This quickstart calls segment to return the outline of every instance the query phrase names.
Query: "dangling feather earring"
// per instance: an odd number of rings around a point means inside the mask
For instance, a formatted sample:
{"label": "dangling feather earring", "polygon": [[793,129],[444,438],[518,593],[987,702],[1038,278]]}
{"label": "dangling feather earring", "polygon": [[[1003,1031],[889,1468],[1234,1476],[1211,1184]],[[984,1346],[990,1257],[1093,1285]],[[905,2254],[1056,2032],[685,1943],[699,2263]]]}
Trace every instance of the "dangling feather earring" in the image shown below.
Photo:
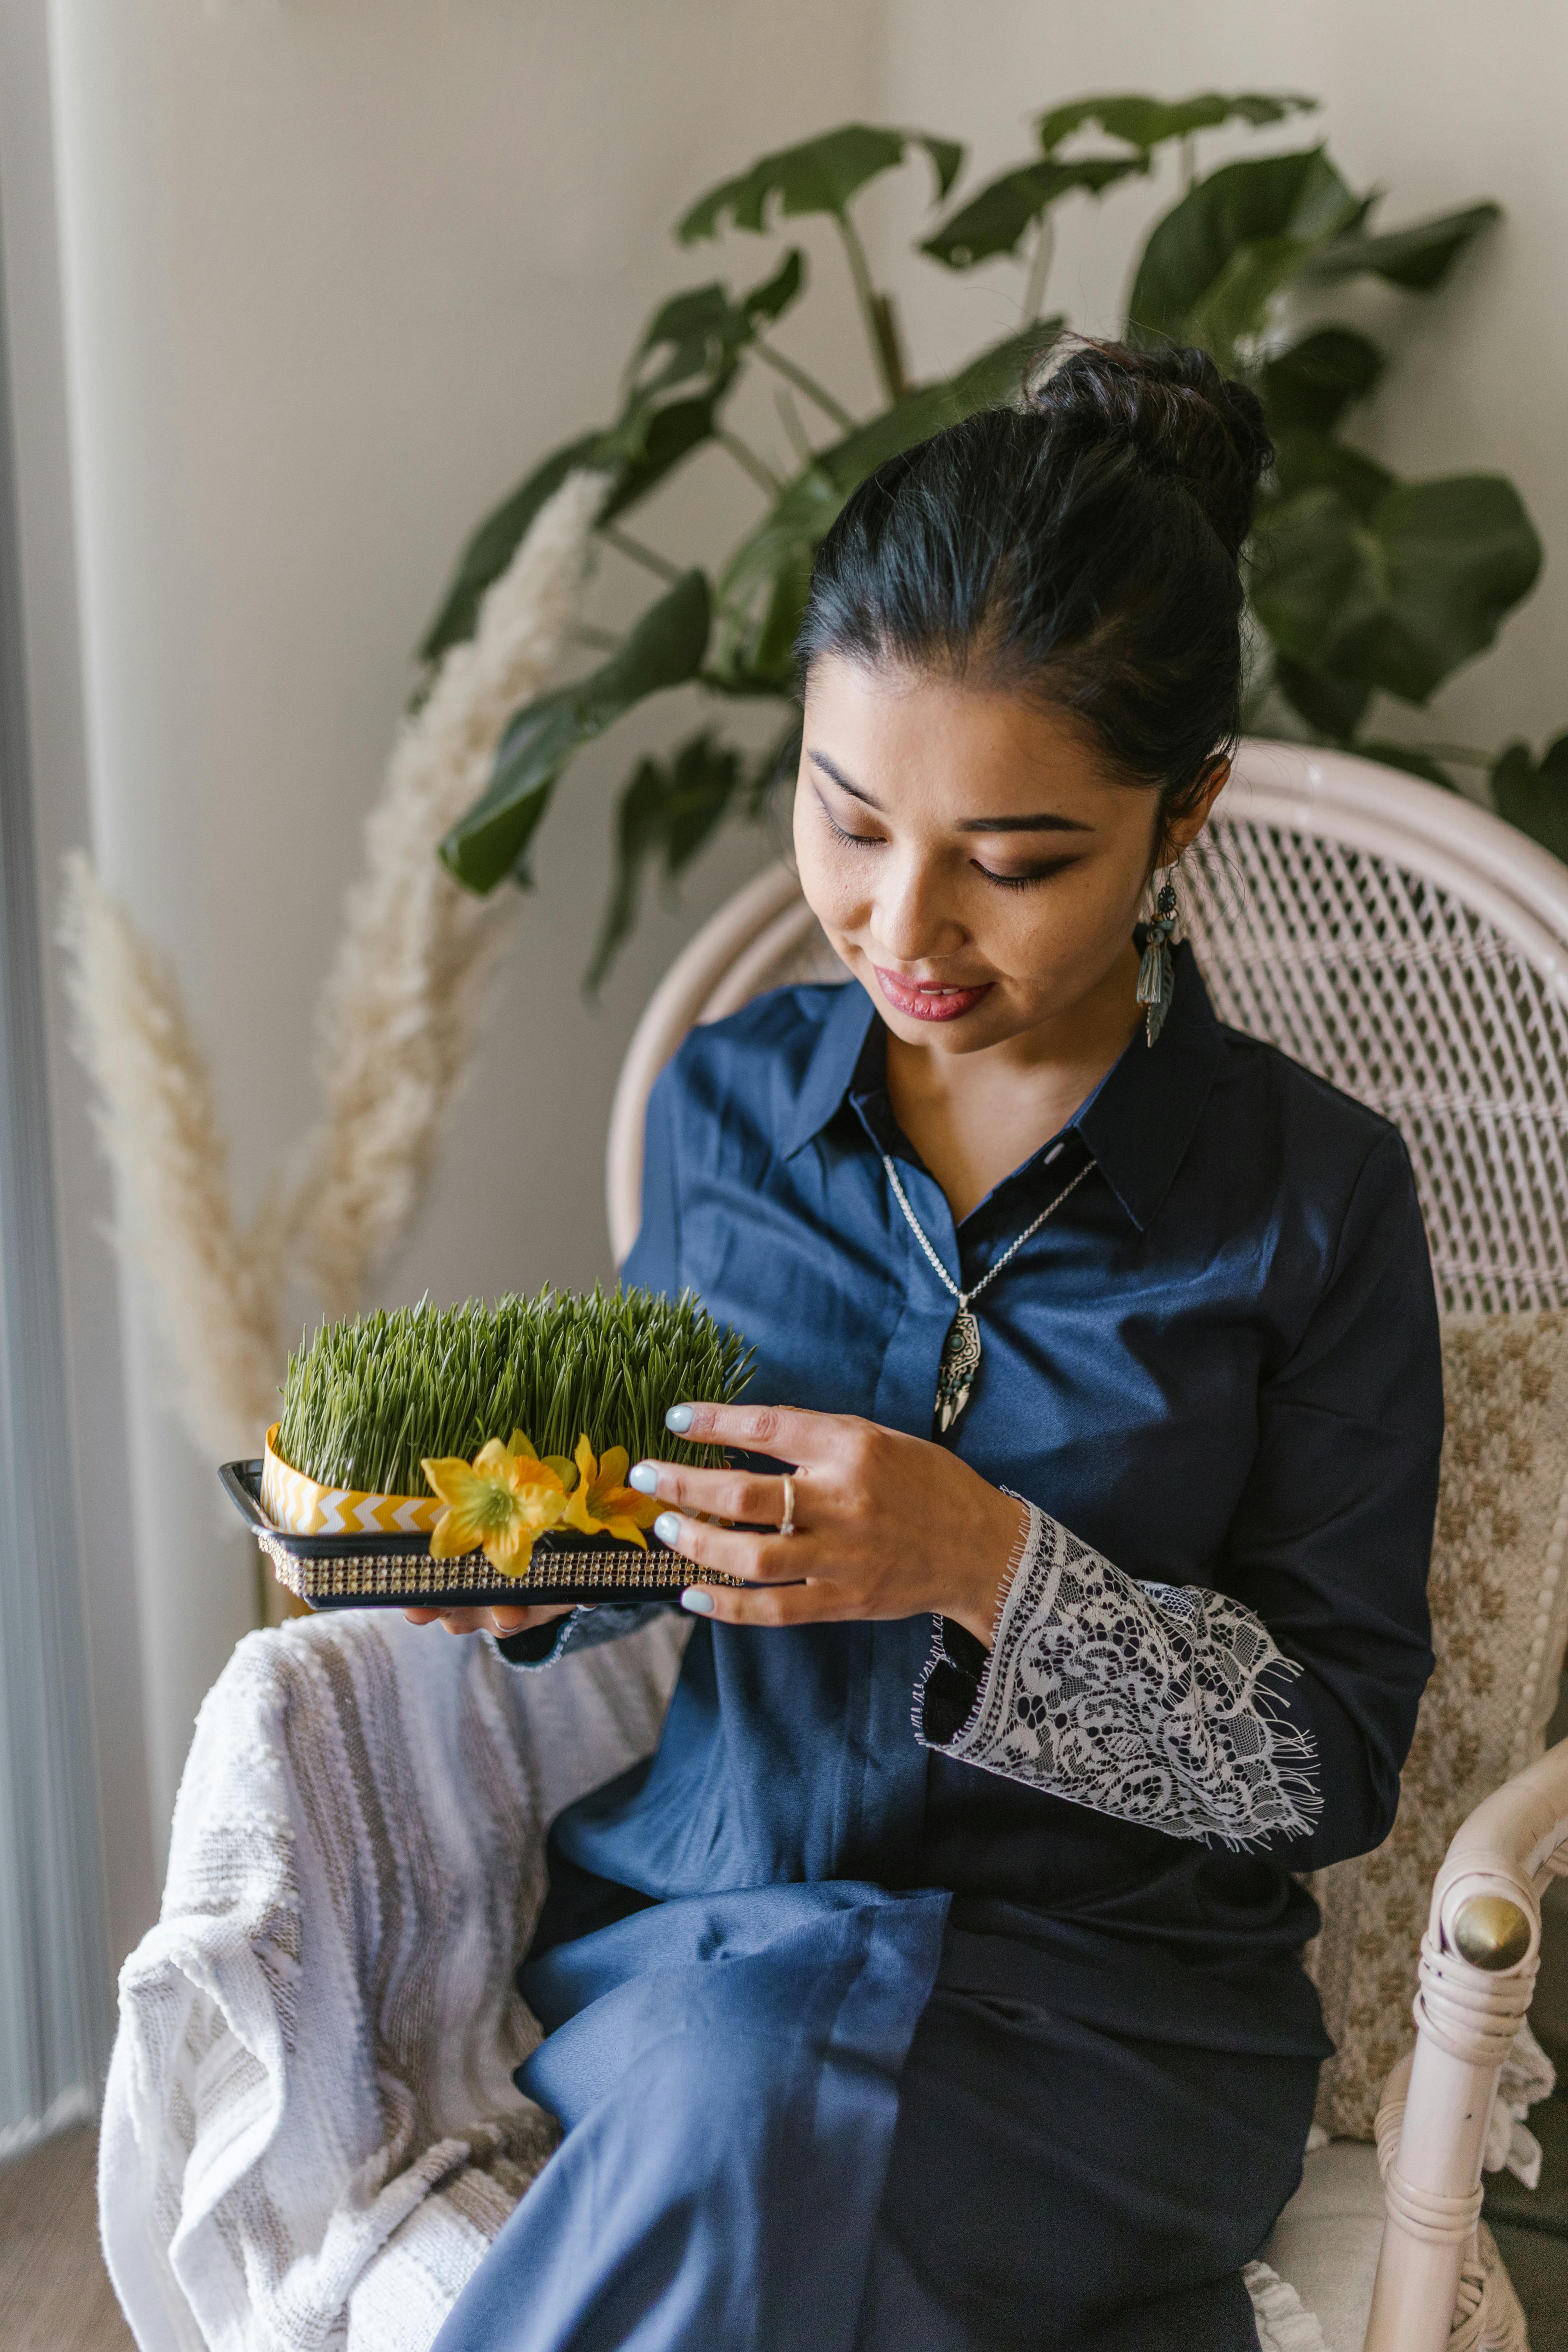
{"label": "dangling feather earring", "polygon": [[1146,1043],[1152,1048],[1161,1033],[1173,993],[1174,968],[1169,941],[1177,921],[1177,899],[1173,881],[1168,878],[1158,894],[1154,916],[1147,927],[1147,938],[1142,959],[1137,989],[1137,1002],[1146,1008]]}

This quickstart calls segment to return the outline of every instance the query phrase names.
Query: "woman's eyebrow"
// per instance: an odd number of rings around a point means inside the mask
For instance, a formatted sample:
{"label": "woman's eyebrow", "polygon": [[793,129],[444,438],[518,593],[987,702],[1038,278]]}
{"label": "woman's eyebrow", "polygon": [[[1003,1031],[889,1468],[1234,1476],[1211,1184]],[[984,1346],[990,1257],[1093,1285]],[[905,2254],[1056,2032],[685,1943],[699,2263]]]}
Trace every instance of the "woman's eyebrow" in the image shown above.
{"label": "woman's eyebrow", "polygon": [[1019,832],[1088,832],[1095,829],[1088,823],[1054,813],[1047,812],[1018,816],[978,818],[963,822],[955,829],[964,833],[1002,834]]}
{"label": "woman's eyebrow", "polygon": [[811,749],[806,754],[813,765],[821,770],[834,783],[849,795],[876,811],[882,814],[881,805],[874,798],[849,780],[828,756]]}
{"label": "woman's eyebrow", "polygon": [[[992,835],[1014,833],[1069,832],[1093,832],[1092,824],[1057,813],[1044,812],[1016,816],[982,817],[963,821],[955,829],[962,833]],[[821,770],[841,791],[879,813],[885,813],[872,796],[849,780],[829,757],[812,749],[806,755],[813,765]]]}

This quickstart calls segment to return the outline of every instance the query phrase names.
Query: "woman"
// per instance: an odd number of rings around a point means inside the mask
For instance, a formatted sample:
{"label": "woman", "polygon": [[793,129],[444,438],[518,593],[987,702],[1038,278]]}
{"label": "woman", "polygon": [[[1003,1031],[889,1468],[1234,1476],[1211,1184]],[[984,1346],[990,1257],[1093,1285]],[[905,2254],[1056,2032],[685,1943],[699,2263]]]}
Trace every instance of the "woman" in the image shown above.
{"label": "woman", "polygon": [[[731,1471],[639,1465],[669,1543],[741,1581],[682,1596],[697,1621],[659,1753],[555,1824],[547,1905],[521,1981],[548,2035],[519,2078],[567,2134],[447,2321],[439,2352],[666,2352],[811,2346],[813,2352],[1225,2352],[1257,2343],[1242,2271],[1297,2182],[1326,2037],[1300,1953],[1318,1917],[1300,1876],[1385,1835],[1430,1659],[1424,1597],[1443,1411],[1432,1281],[1406,1155],[1394,1129],[1268,1048],[1217,1024],[1188,950],[1164,950],[1176,898],[1165,885],[1224,784],[1239,717],[1239,553],[1268,447],[1257,402],[1192,351],[1149,358],[1086,346],[1019,408],[979,415],[884,466],[851,499],[818,556],[801,644],[806,713],[794,826],[803,890],[852,976],[847,986],[784,988],[689,1039],[651,1099],[642,1228],[626,1279],[701,1297],[759,1353],[746,1402],[677,1408],[670,1427],[731,1450]],[[493,1612],[504,1654],[528,1667],[629,1629],[637,1612]]]}

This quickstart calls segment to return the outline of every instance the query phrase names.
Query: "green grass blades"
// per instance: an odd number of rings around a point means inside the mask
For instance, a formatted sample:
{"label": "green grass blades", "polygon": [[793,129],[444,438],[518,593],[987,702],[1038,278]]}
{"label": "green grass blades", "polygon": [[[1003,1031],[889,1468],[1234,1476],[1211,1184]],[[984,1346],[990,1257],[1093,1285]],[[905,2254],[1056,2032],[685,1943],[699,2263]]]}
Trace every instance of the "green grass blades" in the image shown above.
{"label": "green grass blades", "polygon": [[631,1458],[713,1459],[714,1449],[683,1444],[664,1430],[667,1407],[683,1401],[730,1402],[750,1378],[753,1357],[741,1336],[718,1326],[689,1292],[675,1301],[637,1289],[574,1295],[547,1288],[537,1296],[437,1308],[427,1303],[321,1327],[289,1359],[277,1448],[285,1462],[323,1486],[381,1494],[422,1495],[428,1491],[420,1463],[426,1457],[472,1457],[489,1439],[524,1431],[540,1454],[570,1454],[585,1432],[596,1454],[623,1444]]}

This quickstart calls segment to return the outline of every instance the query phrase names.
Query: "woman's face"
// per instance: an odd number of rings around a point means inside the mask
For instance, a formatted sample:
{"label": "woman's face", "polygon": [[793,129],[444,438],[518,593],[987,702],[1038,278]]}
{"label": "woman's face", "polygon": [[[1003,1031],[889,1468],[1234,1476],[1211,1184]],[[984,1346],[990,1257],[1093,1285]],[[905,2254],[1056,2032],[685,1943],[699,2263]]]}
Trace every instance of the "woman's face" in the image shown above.
{"label": "woman's face", "polygon": [[[1155,851],[1157,793],[1116,781],[1089,739],[1069,719],[1009,693],[827,655],[811,667],[793,826],[803,891],[839,956],[870,992],[889,1030],[907,1042],[963,1055],[1058,1022],[1110,989],[1125,992],[1130,1023],[1136,963],[1131,941]],[[1206,816],[1207,802],[1168,847],[1185,847]]]}

